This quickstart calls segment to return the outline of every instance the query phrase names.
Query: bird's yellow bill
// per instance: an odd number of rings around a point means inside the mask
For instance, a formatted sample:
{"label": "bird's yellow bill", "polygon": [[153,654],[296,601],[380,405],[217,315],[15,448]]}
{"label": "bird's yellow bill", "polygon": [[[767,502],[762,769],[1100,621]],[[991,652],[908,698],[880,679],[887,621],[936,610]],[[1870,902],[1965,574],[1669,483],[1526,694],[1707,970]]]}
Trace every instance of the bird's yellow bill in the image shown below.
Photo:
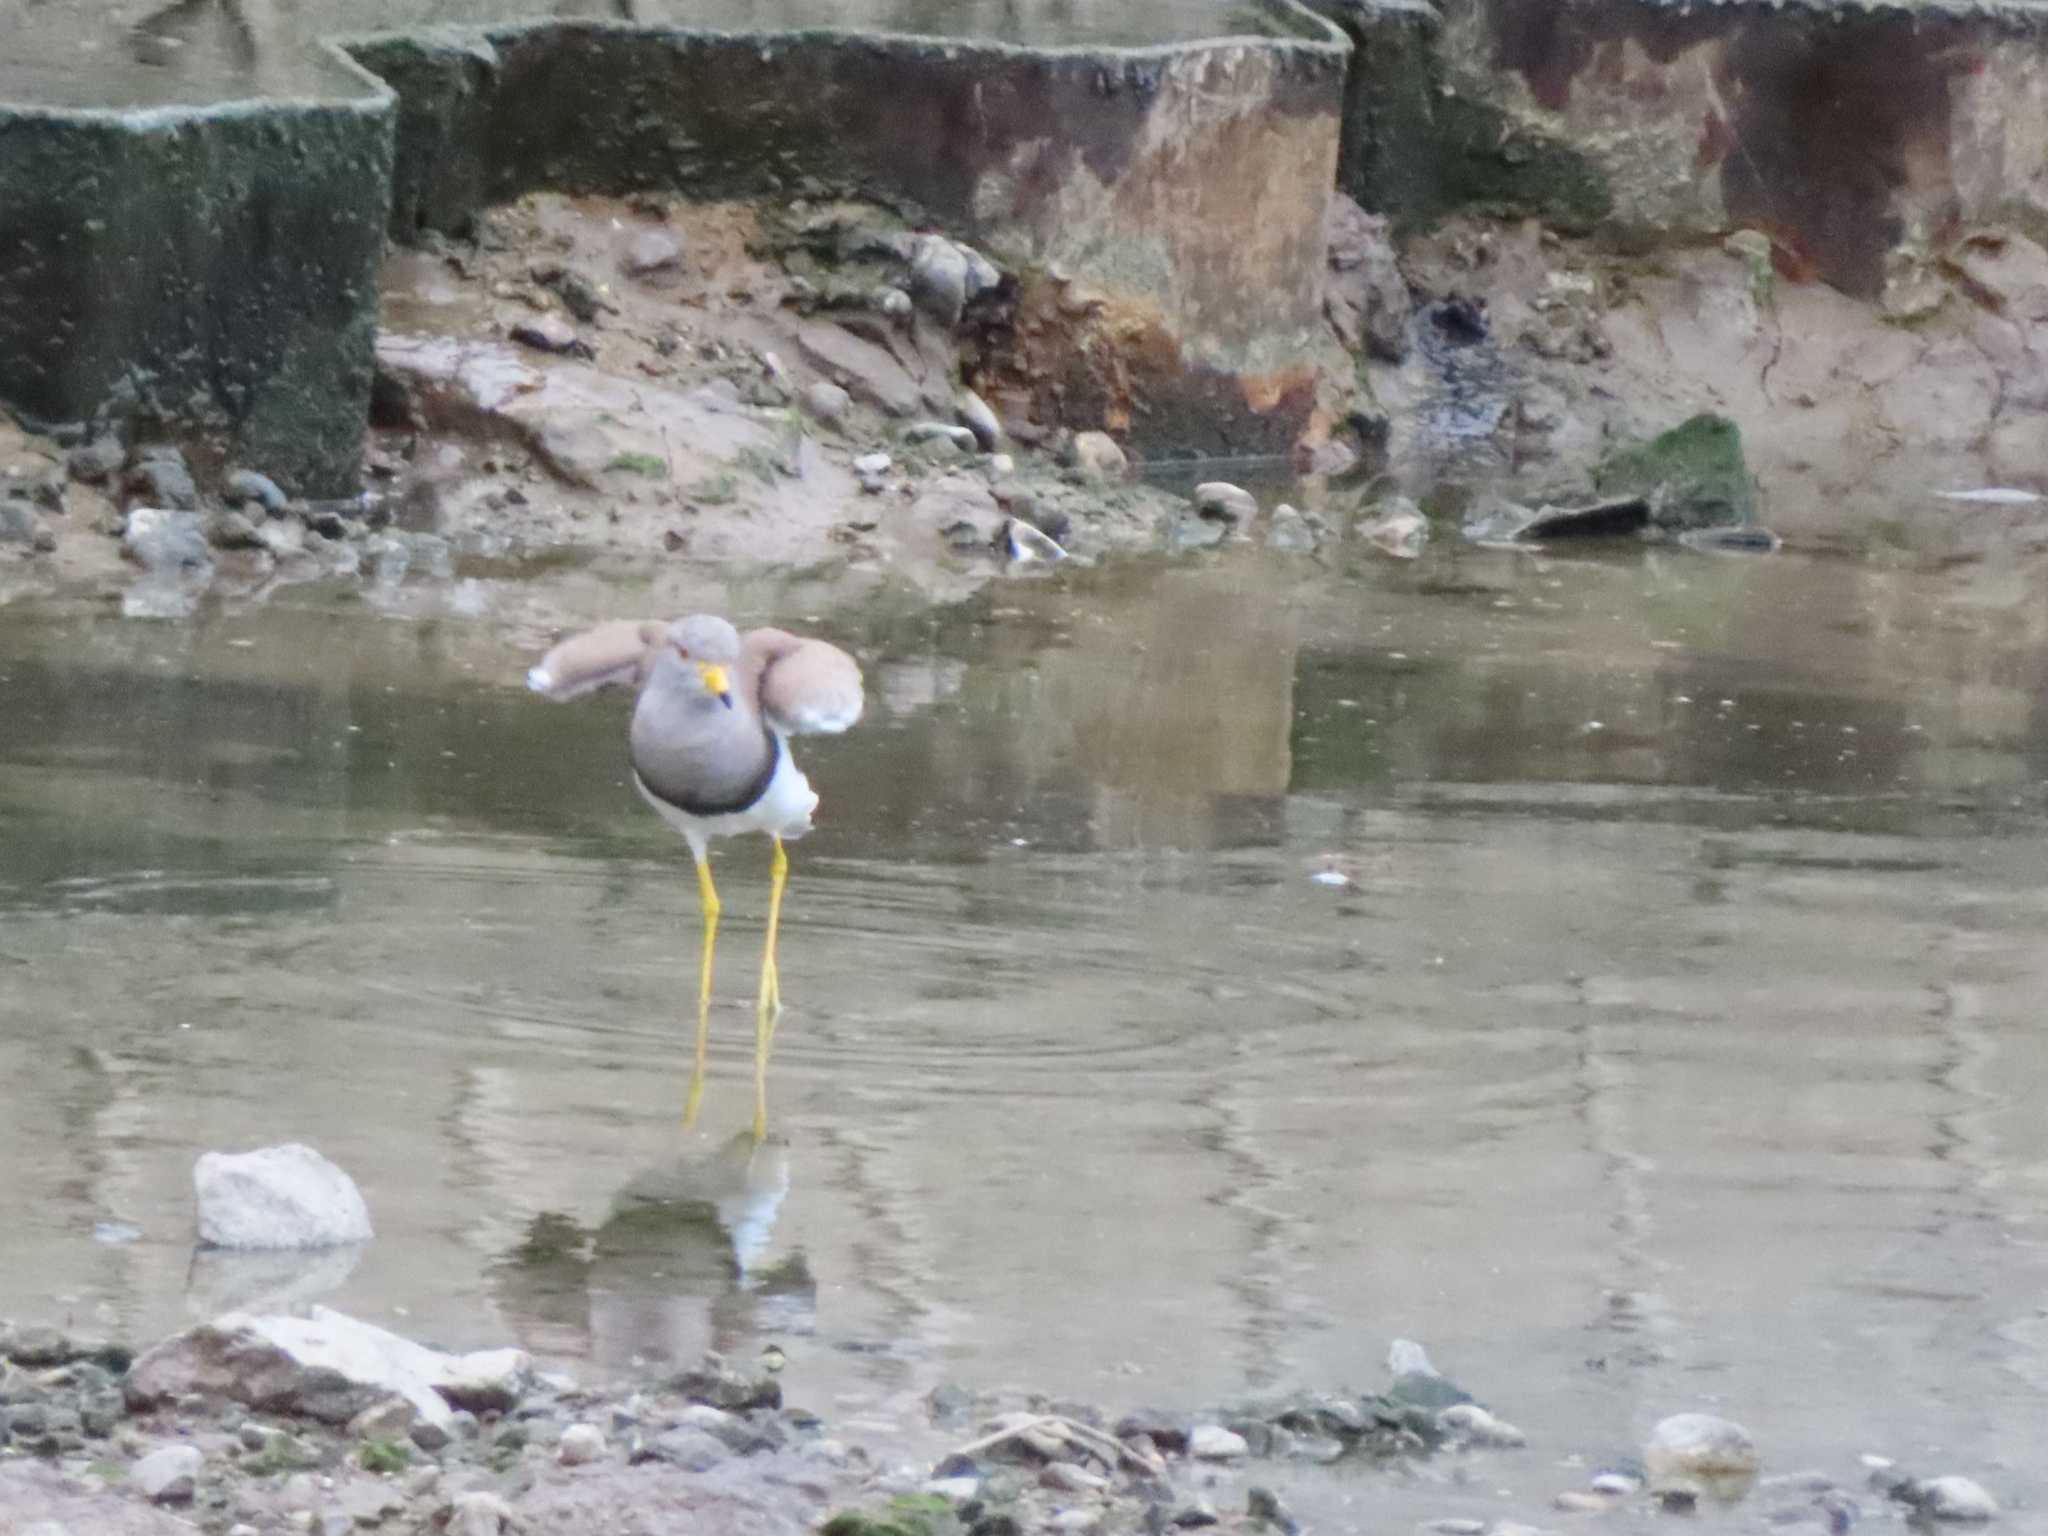
{"label": "bird's yellow bill", "polygon": [[730,706],[731,702],[729,679],[724,667],[709,663],[700,663],[698,668],[702,682],[707,691],[718,697],[721,701]]}

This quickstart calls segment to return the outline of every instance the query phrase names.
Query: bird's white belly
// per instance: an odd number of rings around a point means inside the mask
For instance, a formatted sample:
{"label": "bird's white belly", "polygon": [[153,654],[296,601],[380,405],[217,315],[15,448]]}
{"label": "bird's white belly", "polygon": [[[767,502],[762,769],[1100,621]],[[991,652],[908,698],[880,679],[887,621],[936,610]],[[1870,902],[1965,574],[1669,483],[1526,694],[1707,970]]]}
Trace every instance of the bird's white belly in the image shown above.
{"label": "bird's white belly", "polygon": [[696,816],[658,798],[634,773],[634,786],[663,819],[696,848],[714,839],[758,832],[794,841],[812,830],[811,818],[820,800],[790,753],[786,740],[779,740],[778,763],[766,789],[753,804],[740,811],[708,816]]}

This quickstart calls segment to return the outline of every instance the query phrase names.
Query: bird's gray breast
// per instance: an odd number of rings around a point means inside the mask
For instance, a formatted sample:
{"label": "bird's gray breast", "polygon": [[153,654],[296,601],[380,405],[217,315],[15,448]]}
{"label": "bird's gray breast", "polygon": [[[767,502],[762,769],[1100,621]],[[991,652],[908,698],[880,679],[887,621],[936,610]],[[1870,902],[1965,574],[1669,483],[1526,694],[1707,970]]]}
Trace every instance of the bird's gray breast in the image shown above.
{"label": "bird's gray breast", "polygon": [[631,761],[648,792],[689,815],[710,816],[741,812],[758,801],[772,780],[781,747],[756,714],[740,705],[727,707],[708,695],[688,696],[652,688],[643,693],[635,712],[630,735]]}

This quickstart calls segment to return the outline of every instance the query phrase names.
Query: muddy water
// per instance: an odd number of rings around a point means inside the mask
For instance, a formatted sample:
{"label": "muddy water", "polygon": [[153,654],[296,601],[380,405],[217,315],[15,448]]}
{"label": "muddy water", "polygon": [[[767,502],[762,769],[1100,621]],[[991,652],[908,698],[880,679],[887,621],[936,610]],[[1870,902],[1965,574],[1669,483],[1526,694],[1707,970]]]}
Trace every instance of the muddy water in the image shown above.
{"label": "muddy water", "polygon": [[[253,1294],[315,1298],[449,1344],[519,1343],[590,1377],[781,1342],[796,1395],[851,1427],[909,1422],[934,1384],[1025,1385],[1107,1404],[1201,1402],[1270,1388],[1378,1385],[1388,1338],[1410,1335],[1532,1435],[1461,1485],[1330,1484],[1304,1495],[1342,1529],[1391,1515],[1522,1514],[1677,1408],[1716,1407],[1749,1423],[1777,1471],[1817,1464],[1847,1478],[1862,1450],[1979,1476],[2011,1503],[2039,1505],[2048,1362],[2044,990],[2048,621],[2023,572],[1652,556],[1588,562],[1441,549],[1420,563],[1303,575],[1250,552],[1013,584],[960,611],[846,619],[875,686],[870,722],[806,754],[827,815],[795,855],[770,1148],[741,1145],[764,851],[734,846],[719,861],[727,912],[708,1126],[679,1130],[695,913],[685,857],[622,782],[620,702],[551,706],[518,691],[518,638],[482,619],[402,622],[316,599],[171,627],[8,610],[0,626],[0,1313],[152,1334]],[[271,1271],[192,1254],[189,1169],[198,1150],[311,1140],[358,1175],[380,1230],[366,1253]]]}

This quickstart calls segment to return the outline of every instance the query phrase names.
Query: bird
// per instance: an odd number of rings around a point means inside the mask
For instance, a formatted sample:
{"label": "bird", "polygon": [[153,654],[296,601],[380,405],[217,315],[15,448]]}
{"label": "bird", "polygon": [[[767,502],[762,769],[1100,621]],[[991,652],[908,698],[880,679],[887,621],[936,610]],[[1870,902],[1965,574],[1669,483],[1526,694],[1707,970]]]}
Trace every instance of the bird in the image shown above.
{"label": "bird", "polygon": [[558,642],[527,674],[528,688],[558,702],[619,685],[638,690],[627,739],[633,783],[640,795],[687,842],[696,865],[702,928],[694,1060],[683,1120],[686,1130],[695,1126],[705,1087],[714,956],[721,904],[710,868],[710,844],[720,838],[763,832],[772,840],[771,887],[756,1012],[754,1139],[766,1137],[766,1069],[782,1005],[777,957],[781,907],[790,868],[785,844],[808,834],[820,799],[790,753],[791,736],[843,733],[859,721],[864,705],[862,673],[853,657],[832,643],[767,627],[741,633],[723,616],[695,614],[675,620],[612,620]]}

